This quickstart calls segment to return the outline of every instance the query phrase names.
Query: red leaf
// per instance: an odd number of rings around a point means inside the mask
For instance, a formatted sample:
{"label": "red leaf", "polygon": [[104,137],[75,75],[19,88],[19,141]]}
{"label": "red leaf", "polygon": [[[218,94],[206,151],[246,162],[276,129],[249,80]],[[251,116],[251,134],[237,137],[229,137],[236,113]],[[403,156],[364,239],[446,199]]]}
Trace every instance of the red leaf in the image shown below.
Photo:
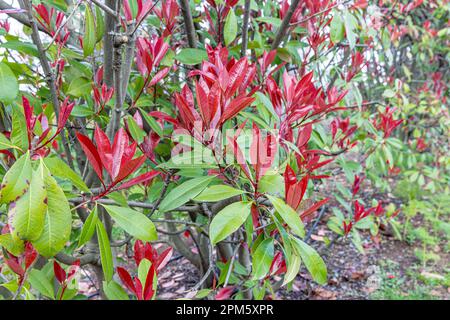
{"label": "red leaf", "polygon": [[151,300],[154,294],[153,285],[155,272],[155,268],[153,264],[152,264],[148,273],[147,274],[143,292],[143,300]]}
{"label": "red leaf", "polygon": [[119,173],[114,181],[115,185],[116,184],[120,182],[128,176],[134,172],[145,162],[146,158],[147,157],[143,155],[143,156],[137,158],[126,162],[122,164],[121,168]]}
{"label": "red leaf", "polygon": [[98,152],[96,148],[89,138],[78,132],[76,134],[79,141],[81,145],[83,150],[92,166],[93,166],[94,170],[102,182],[103,182],[102,171],[102,162]]}
{"label": "red leaf", "polygon": [[121,169],[122,157],[124,154],[125,150],[128,146],[129,141],[128,136],[126,132],[123,128],[120,128],[116,134],[114,140],[112,148],[112,158],[111,177],[114,181],[117,176],[118,176],[119,172]]}
{"label": "red leaf", "polygon": [[121,185],[116,189],[117,191],[120,190],[128,188],[134,185],[146,182],[152,179],[161,173],[159,172],[154,170],[140,175],[126,182]]}
{"label": "red leaf", "polygon": [[66,278],[66,273],[64,269],[55,261],[54,262],[54,273],[57,280],[60,284],[63,284],[65,282]]}
{"label": "red leaf", "polygon": [[236,91],[239,87],[244,79],[247,73],[247,57],[243,57],[236,63],[233,66],[229,72],[229,81],[228,85],[226,89],[225,95],[227,98],[232,96]]}
{"label": "red leaf", "polygon": [[96,125],[94,133],[94,138],[99,152],[99,156],[103,165],[109,174],[111,177],[112,175],[112,152],[111,145],[109,139],[105,133],[100,128],[96,123]]}
{"label": "red leaf", "polygon": [[234,292],[235,291],[235,287],[233,286],[228,286],[219,290],[215,297],[216,300],[225,300],[229,299]]}
{"label": "red leaf", "polygon": [[121,267],[117,267],[116,269],[119,276],[122,282],[126,287],[129,290],[135,294],[136,294],[136,289],[133,280],[128,272],[128,271]]}
{"label": "red leaf", "polygon": [[32,264],[36,259],[38,255],[37,251],[34,248],[30,242],[27,242],[25,246],[25,253],[24,251],[25,258],[25,270],[27,270]]}
{"label": "red leaf", "polygon": [[231,101],[231,102],[225,110],[221,117],[219,122],[222,123],[230,119],[246,107],[250,105],[255,99],[254,97],[250,97],[242,96],[244,97],[239,97]]}

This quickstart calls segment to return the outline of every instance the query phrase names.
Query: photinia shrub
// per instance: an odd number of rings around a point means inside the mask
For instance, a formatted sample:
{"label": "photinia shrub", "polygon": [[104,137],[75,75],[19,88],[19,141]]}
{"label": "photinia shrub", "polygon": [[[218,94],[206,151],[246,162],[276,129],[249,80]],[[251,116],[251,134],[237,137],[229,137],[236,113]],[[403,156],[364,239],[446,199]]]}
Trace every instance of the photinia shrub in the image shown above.
{"label": "photinia shrub", "polygon": [[[381,242],[380,230],[391,226],[397,231],[399,209],[379,199],[370,203],[361,196],[368,184],[386,191],[387,178],[415,165],[416,153],[425,154],[432,147],[427,130],[417,129],[425,121],[411,105],[418,101],[429,101],[435,108],[428,121],[446,113],[447,121],[438,120],[442,129],[448,124],[448,110],[443,107],[448,89],[445,79],[445,46],[448,27],[442,1],[241,1],[140,0],[55,2],[23,0],[19,9],[0,2],[0,227],[0,284],[7,290],[0,293],[5,299],[86,299],[90,298],[151,300],[158,298],[158,274],[170,271],[170,263],[182,257],[201,275],[186,297],[192,298],[233,299],[269,299],[281,286],[289,287],[302,269],[308,272],[307,278],[321,286],[329,281],[325,253],[337,239],[347,238],[363,253],[362,236],[369,235],[376,245]],[[439,57],[428,57],[435,64],[415,71],[397,61],[398,57],[429,54],[429,44],[439,47]],[[337,237],[320,246],[310,237],[322,219]],[[417,72],[425,78],[418,97],[411,97],[408,82]],[[86,290],[81,274],[91,274],[97,292]],[[421,25],[422,11],[430,9],[434,18]],[[412,41],[399,45],[404,37],[418,37],[422,34],[421,45]],[[347,184],[334,178],[343,171]],[[435,180],[429,190],[440,188]],[[449,165],[441,158],[442,169]],[[386,54],[389,45],[395,53]]]}

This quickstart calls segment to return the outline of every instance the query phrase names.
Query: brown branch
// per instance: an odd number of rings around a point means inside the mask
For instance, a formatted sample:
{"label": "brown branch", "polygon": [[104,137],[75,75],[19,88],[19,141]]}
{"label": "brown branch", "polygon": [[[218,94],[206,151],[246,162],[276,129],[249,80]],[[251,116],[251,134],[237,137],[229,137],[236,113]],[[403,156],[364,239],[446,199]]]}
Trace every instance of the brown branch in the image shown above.
{"label": "brown branch", "polygon": [[195,28],[193,21],[193,19],[190,11],[189,2],[188,0],[180,0],[180,5],[183,17],[185,28],[186,33],[188,41],[189,47],[194,48],[196,48],[197,44]]}
{"label": "brown branch", "polygon": [[241,57],[245,56],[246,54],[248,42],[248,27],[251,9],[250,8],[250,0],[245,0],[244,11],[243,25],[242,32],[242,38],[241,53]]}
{"label": "brown branch", "polygon": [[278,30],[274,40],[271,47],[271,51],[277,49],[283,40],[286,34],[286,33],[290,26],[290,21],[293,15],[299,4],[300,0],[293,0]]}

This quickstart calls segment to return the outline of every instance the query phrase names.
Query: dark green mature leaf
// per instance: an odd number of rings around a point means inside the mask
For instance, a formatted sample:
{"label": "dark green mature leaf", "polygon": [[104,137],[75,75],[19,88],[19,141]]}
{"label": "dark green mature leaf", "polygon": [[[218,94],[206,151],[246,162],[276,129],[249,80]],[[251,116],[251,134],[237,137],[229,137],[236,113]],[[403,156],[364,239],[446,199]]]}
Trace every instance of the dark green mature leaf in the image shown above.
{"label": "dark green mature leaf", "polygon": [[18,235],[21,239],[26,240],[33,241],[38,239],[42,233],[44,228],[46,209],[47,211],[47,194],[44,182],[44,169],[41,162],[38,169],[32,172],[30,184],[25,193],[16,201],[10,205],[9,216],[12,221],[13,232]]}
{"label": "dark green mature leaf", "polygon": [[212,186],[207,188],[196,197],[195,196],[194,200],[199,201],[213,202],[218,201],[225,199],[230,198],[234,196],[240,195],[244,193],[244,191],[225,185],[214,185]]}
{"label": "dark green mature leaf", "polygon": [[233,9],[232,8],[229,12],[225,21],[224,30],[224,38],[226,46],[227,46],[236,38],[237,34],[237,27],[238,29],[237,23],[237,19]]}
{"label": "dark green mature leaf", "polygon": [[146,241],[153,241],[157,240],[157,236],[156,229],[154,225],[149,218],[148,218],[142,213],[129,208],[120,207],[118,206],[102,205],[107,211],[119,226],[127,232],[138,239]]}
{"label": "dark green mature leaf", "polygon": [[102,223],[99,219],[96,226],[96,228],[99,245],[102,268],[104,275],[104,279],[108,282],[112,280],[113,275],[114,271],[114,267],[112,253],[108,236]]}
{"label": "dark green mature leaf", "polygon": [[195,65],[200,63],[204,60],[207,60],[208,58],[206,51],[202,49],[186,48],[180,51],[175,57],[175,59],[184,64],[189,65]]}
{"label": "dark green mature leaf", "polygon": [[291,237],[292,243],[296,251],[300,256],[306,267],[315,281],[320,284],[325,284],[327,281],[327,269],[325,264],[323,260],[317,252],[317,251],[304,242],[299,239],[295,237]]}
{"label": "dark green mature leaf", "polygon": [[269,195],[267,196],[273,205],[276,211],[279,213],[282,218],[288,225],[295,234],[303,238],[305,235],[304,227],[298,213],[295,211],[281,199]]}
{"label": "dark green mature leaf", "polygon": [[75,187],[82,191],[91,193],[89,189],[80,176],[75,172],[63,161],[57,157],[48,157],[44,159],[45,166],[50,170],[51,174],[57,177],[62,179],[66,179],[70,180]]}
{"label": "dark green mature leaf", "polygon": [[8,66],[4,63],[0,61],[0,101],[4,103],[10,103],[16,98],[19,91],[19,87],[17,79],[15,75]]}
{"label": "dark green mature leaf", "polygon": [[253,269],[252,271],[254,279],[261,279],[265,277],[269,271],[272,261],[274,257],[274,242],[273,238],[268,238],[260,243],[253,254],[253,258],[252,263]]}
{"label": "dark green mature leaf", "polygon": [[252,202],[236,202],[227,206],[218,213],[213,219],[210,225],[209,231],[209,235],[211,239],[213,245],[223,240],[238,229],[245,221],[250,214]]}
{"label": "dark green mature leaf", "polygon": [[92,89],[92,85],[90,80],[86,78],[82,77],[78,78],[76,78],[70,83],[67,94],[78,98],[84,96],[89,95]]}
{"label": "dark green mature leaf", "polygon": [[63,249],[65,243],[69,240],[71,232],[72,217],[69,203],[64,193],[57,183],[54,178],[48,174],[44,177],[44,181],[47,195],[47,207],[43,230],[40,236],[37,240],[32,242],[33,245],[40,254],[45,257],[49,257],[53,256]]}
{"label": "dark green mature leaf", "polygon": [[7,172],[4,177],[1,185],[0,194],[0,203],[8,203],[13,201],[25,193],[29,186],[29,182],[31,181],[32,173],[31,161],[30,160],[29,154],[28,152],[19,158]]}
{"label": "dark green mature leaf", "polygon": [[98,217],[97,206],[95,206],[84,223],[80,234],[78,246],[80,247],[86,243],[91,239],[94,234],[98,220]]}
{"label": "dark green mature leaf", "polygon": [[96,42],[96,34],[95,36],[96,31],[94,19],[94,16],[91,9],[89,5],[86,5],[85,14],[85,27],[83,41],[83,53],[85,57],[90,56],[94,51],[95,46]]}
{"label": "dark green mature leaf", "polygon": [[164,212],[169,211],[175,209],[184,204],[195,197],[203,191],[207,186],[215,177],[213,176],[208,176],[206,177],[202,177],[196,178],[186,181],[172,190],[162,201],[159,207],[159,212]]}

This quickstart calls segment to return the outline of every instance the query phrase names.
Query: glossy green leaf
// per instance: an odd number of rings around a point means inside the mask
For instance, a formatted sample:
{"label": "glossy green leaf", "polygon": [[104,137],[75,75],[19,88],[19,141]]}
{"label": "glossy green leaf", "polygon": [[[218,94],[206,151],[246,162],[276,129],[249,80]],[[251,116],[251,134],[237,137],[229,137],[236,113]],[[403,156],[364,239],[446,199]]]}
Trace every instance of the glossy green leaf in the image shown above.
{"label": "glossy green leaf", "polygon": [[192,179],[184,182],[180,185],[173,189],[161,202],[159,207],[159,211],[164,212],[169,211],[175,209],[184,204],[190,200],[194,198],[204,190],[214,177],[215,176],[209,176],[205,177],[201,177]]}
{"label": "glossy green leaf", "polygon": [[13,231],[22,239],[32,241],[37,240],[41,235],[44,228],[45,218],[47,207],[47,194],[44,182],[43,167],[41,162],[38,169],[32,172],[30,184],[25,193],[16,201],[10,205],[9,216],[12,222]]}
{"label": "glossy green leaf", "polygon": [[274,257],[274,243],[273,238],[267,238],[258,245],[255,251],[252,256],[252,263],[253,269],[252,271],[254,279],[261,279],[265,277],[269,271],[272,261]]}
{"label": "glossy green leaf", "polygon": [[1,133],[0,134],[0,150],[12,148],[17,149],[21,149],[16,146],[8,139]]}
{"label": "glossy green leaf", "polygon": [[300,256],[310,274],[316,282],[323,285],[327,283],[327,269],[325,263],[316,250],[304,242],[299,239],[295,237],[291,237],[292,243],[295,249]]}
{"label": "glossy green leaf", "polygon": [[211,239],[213,245],[223,240],[238,229],[245,221],[250,214],[252,202],[236,202],[227,206],[219,212],[217,214],[213,219],[210,225],[209,230],[209,235]]}
{"label": "glossy green leaf", "polygon": [[38,239],[32,242],[37,251],[44,257],[49,257],[53,256],[63,249],[64,246],[69,240],[71,232],[72,217],[69,203],[64,193],[52,176],[46,175],[44,180],[47,196],[47,207],[43,229],[42,233]]}
{"label": "glossy green leaf", "polygon": [[237,189],[234,188],[227,185],[214,185],[207,188],[196,197],[193,199],[197,201],[213,202],[218,201],[240,195],[244,193],[244,191]]}
{"label": "glossy green leaf", "polygon": [[269,195],[267,196],[273,205],[275,209],[280,215],[282,218],[296,235],[303,238],[305,235],[304,225],[303,224],[298,213],[294,210],[281,199]]}
{"label": "glossy green leaf", "polygon": [[120,207],[118,206],[102,205],[107,211],[119,226],[127,232],[138,239],[146,241],[153,241],[157,240],[157,236],[156,229],[154,225],[151,220],[142,213],[134,210],[130,208]]}
{"label": "glossy green leaf", "polygon": [[12,130],[10,140],[15,145],[23,151],[28,150],[29,146],[29,142],[28,138],[26,121],[24,115],[20,110],[21,107],[13,105],[12,108]]}
{"label": "glossy green leaf", "polygon": [[286,272],[284,276],[283,285],[285,285],[289,283],[293,280],[294,280],[297,275],[299,272],[301,264],[301,260],[299,256],[295,253],[292,253],[290,257],[286,262],[287,266]]}
{"label": "glossy green leaf", "polygon": [[41,270],[36,269],[32,269],[29,273],[28,278],[28,280],[33,288],[39,292],[42,295],[46,297],[51,299],[55,299],[54,291],[52,281],[47,277],[46,273]]}
{"label": "glossy green leaf", "polygon": [[148,115],[148,113],[141,109],[139,109],[142,116],[142,117],[152,129],[154,132],[158,134],[158,136],[162,138],[163,136],[163,131],[160,125],[159,124],[152,116]]}
{"label": "glossy green leaf", "polygon": [[8,203],[13,201],[24,194],[28,188],[31,180],[32,174],[32,170],[30,158],[28,152],[18,159],[7,172],[4,177],[1,185],[0,194],[0,203]]}
{"label": "glossy green leaf", "polygon": [[94,207],[94,208],[86,219],[83,225],[79,239],[78,245],[79,247],[83,245],[92,238],[96,229],[97,221],[98,223],[98,217],[97,206]]}
{"label": "glossy green leaf", "polygon": [[77,188],[81,191],[90,193],[89,189],[80,176],[75,172],[63,161],[57,157],[46,157],[44,160],[45,165],[49,169],[51,174],[61,179],[66,179],[70,181]]}
{"label": "glossy green leaf", "polygon": [[97,6],[95,6],[95,17],[96,17],[95,21],[96,33],[95,31],[96,37],[96,42],[98,42],[102,40],[104,34],[105,28],[104,19],[101,8]]}
{"label": "glossy green leaf", "polygon": [[108,282],[112,280],[113,275],[114,271],[114,267],[112,253],[108,236],[102,223],[99,219],[96,226],[96,228],[99,245],[102,268],[104,275],[104,279]]}
{"label": "glossy green leaf", "polygon": [[117,282],[113,281],[108,282],[104,281],[103,284],[103,289],[108,300],[129,300],[129,296],[128,295],[125,291]]}
{"label": "glossy green leaf", "polygon": [[345,26],[340,15],[341,14],[335,13],[332,20],[330,24],[330,37],[332,42],[333,40],[333,43],[338,43],[344,39],[345,35]]}
{"label": "glossy green leaf", "polygon": [[4,103],[8,103],[13,101],[17,96],[19,91],[19,87],[17,79],[15,75],[8,66],[8,65],[0,61],[0,101]]}
{"label": "glossy green leaf", "polygon": [[0,247],[3,247],[14,255],[18,256],[23,252],[24,248],[24,242],[13,234],[7,233],[3,234],[0,234]]}
{"label": "glossy green leaf", "polygon": [[224,30],[224,40],[227,47],[236,37],[237,35],[237,27],[238,29],[237,23],[237,19],[233,9],[231,8],[229,12],[225,21]]}
{"label": "glossy green leaf", "polygon": [[206,51],[202,49],[189,48],[185,48],[180,51],[175,57],[175,59],[184,64],[189,65],[194,65],[199,64],[204,60],[208,60],[208,57]]}
{"label": "glossy green leaf", "polygon": [[85,18],[83,42],[83,50],[84,58],[93,54],[96,42],[96,34],[95,36],[96,31],[95,27],[94,16],[91,9],[89,5],[86,5],[85,14]]}

